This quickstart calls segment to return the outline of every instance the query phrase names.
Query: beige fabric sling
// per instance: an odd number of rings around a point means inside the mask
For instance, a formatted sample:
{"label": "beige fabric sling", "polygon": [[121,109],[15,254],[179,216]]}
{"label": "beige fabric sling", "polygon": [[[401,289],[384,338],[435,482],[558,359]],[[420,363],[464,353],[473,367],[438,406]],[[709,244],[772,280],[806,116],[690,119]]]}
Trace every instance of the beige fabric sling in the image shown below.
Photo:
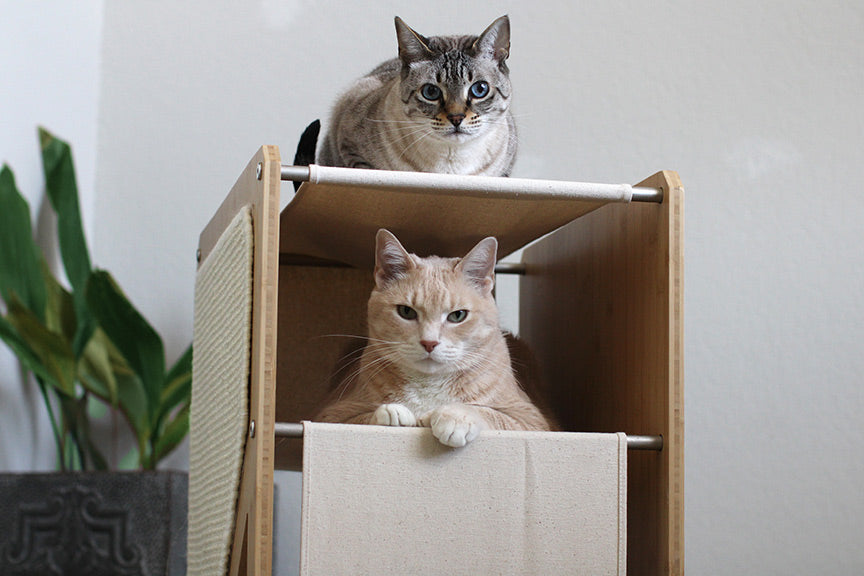
{"label": "beige fabric sling", "polygon": [[418,574],[550,575],[557,574],[613,575],[626,573],[626,437],[622,434],[594,434],[486,431],[476,441],[461,449],[444,448],[426,428],[394,428],[305,422],[304,433],[301,575]]}

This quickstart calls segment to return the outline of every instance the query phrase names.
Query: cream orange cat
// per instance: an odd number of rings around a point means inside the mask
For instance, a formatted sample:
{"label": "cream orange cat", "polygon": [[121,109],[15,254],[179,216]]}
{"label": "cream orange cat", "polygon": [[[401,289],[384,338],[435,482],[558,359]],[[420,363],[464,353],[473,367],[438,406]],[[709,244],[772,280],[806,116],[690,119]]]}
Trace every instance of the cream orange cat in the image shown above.
{"label": "cream orange cat", "polygon": [[463,258],[419,257],[406,251],[395,236],[386,230],[379,230],[376,240],[375,286],[368,302],[368,341],[357,366],[335,393],[335,398],[315,419],[320,421],[397,426],[430,426],[435,437],[446,446],[459,447],[475,439],[483,429],[548,430],[551,425],[520,387],[512,370],[507,344],[499,326],[497,307],[492,294],[498,241],[490,237],[481,241]]}

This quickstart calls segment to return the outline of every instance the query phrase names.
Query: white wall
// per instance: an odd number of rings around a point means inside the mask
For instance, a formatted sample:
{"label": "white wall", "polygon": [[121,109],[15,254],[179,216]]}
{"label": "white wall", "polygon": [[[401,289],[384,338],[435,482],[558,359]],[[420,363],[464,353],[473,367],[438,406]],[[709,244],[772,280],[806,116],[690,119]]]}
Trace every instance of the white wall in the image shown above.
{"label": "white wall", "polygon": [[[93,189],[97,144],[97,112],[101,43],[102,3],[97,0],[85,0],[71,3],[60,0],[33,2],[2,0],[0,4],[0,149],[0,161],[9,165],[14,172],[17,186],[29,203],[35,231],[50,257],[57,254],[51,251],[54,230],[49,201],[45,195],[37,128],[40,124],[72,144],[77,171],[82,217],[89,237],[93,229]],[[54,469],[55,453],[46,412],[34,383],[22,384],[18,363],[4,345],[0,345],[0,470],[31,470]]]}
{"label": "white wall", "polygon": [[478,32],[497,16],[509,12],[513,28],[511,68],[522,139],[516,175],[607,182],[635,182],[660,169],[678,170],[686,187],[686,565],[690,574],[847,574],[863,572],[864,451],[864,359],[860,342],[864,333],[864,257],[858,220],[864,217],[864,115],[860,98],[864,87],[864,6],[854,0],[827,2],[625,2],[578,4],[559,0],[540,3],[442,1],[433,8],[418,2],[352,3],[266,0],[254,3],[194,2],[105,3],[99,117],[97,184],[93,214],[96,261],[110,270],[165,337],[173,360],[190,338],[197,235],[247,161],[262,143],[278,144],[289,159],[302,128],[313,118],[324,118],[337,90],[396,51],[391,16],[398,14],[424,34]]}

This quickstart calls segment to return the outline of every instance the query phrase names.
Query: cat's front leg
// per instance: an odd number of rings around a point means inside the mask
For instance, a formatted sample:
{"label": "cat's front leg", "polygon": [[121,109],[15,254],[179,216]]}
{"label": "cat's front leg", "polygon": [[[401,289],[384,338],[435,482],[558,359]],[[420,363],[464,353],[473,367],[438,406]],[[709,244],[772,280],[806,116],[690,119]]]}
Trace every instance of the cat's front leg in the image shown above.
{"label": "cat's front leg", "polygon": [[417,426],[417,419],[411,410],[402,404],[391,403],[381,405],[374,411],[372,422],[374,424],[386,426],[401,426],[410,427]]}
{"label": "cat's front leg", "polygon": [[461,447],[474,440],[482,430],[488,427],[486,421],[476,409],[462,404],[449,404],[435,410],[427,418],[433,434],[441,443],[451,447]]}

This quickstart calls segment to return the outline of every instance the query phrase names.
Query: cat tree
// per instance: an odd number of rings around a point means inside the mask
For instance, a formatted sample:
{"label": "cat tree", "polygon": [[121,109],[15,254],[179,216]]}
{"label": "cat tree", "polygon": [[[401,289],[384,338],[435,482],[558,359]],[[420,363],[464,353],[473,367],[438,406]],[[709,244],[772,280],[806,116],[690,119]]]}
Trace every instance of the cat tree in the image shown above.
{"label": "cat tree", "polygon": [[[461,256],[483,236],[497,236],[501,258],[527,245],[518,264],[501,265],[500,272],[520,274],[520,337],[531,347],[564,430],[597,433],[627,432],[626,493],[626,563],[628,574],[683,574],[683,188],[675,172],[661,172],[634,186],[282,166],[277,147],[263,146],[248,165],[199,239],[190,479],[190,575],[201,566],[226,566],[231,574],[270,575],[272,562],[273,470],[301,468],[303,422],[315,414],[346,344],[330,334],[364,334],[365,304],[372,286],[374,234],[381,226],[392,230],[412,252]],[[279,203],[287,180],[305,182],[289,202]]]}

